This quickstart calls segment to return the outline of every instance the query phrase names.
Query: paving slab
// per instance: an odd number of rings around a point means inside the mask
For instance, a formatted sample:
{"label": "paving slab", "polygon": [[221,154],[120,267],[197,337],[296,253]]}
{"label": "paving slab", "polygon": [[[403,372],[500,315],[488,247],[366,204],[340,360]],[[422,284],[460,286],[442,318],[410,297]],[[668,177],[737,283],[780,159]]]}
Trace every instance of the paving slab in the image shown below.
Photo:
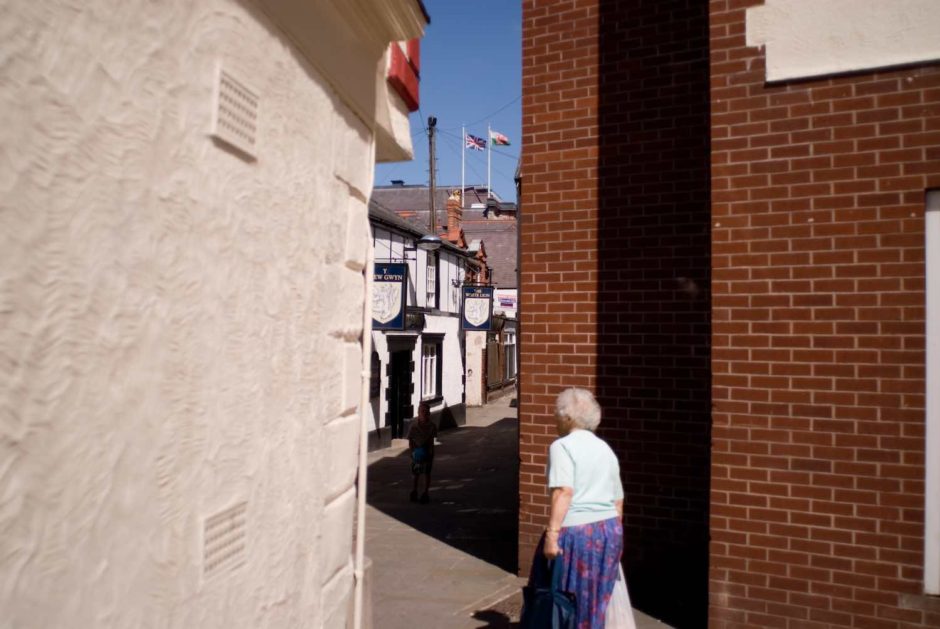
{"label": "paving slab", "polygon": [[[412,479],[407,449],[399,446],[369,453],[365,551],[372,562],[371,586],[373,625],[376,629],[473,629],[518,627],[523,579],[518,578],[517,535],[518,422],[509,396],[478,408],[468,408],[466,425],[440,434],[434,464],[430,505],[409,502]],[[666,625],[637,612],[637,629],[668,629]],[[523,558],[527,566],[531,558]]]}

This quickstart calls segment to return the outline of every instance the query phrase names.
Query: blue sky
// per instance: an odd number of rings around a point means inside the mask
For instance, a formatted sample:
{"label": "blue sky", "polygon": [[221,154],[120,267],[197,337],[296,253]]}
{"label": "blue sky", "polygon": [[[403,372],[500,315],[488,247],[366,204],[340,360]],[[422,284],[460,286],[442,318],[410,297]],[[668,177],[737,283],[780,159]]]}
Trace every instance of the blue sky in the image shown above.
{"label": "blue sky", "polygon": [[[515,201],[514,173],[521,143],[521,8],[519,0],[424,0],[431,22],[422,41],[421,57],[420,112],[414,112],[410,118],[415,157],[413,161],[377,165],[375,185],[388,185],[392,179],[402,179],[408,184],[428,184],[428,143],[425,131],[427,116],[437,117],[437,182],[439,186],[459,185],[461,174],[461,124],[467,124],[467,132],[486,139],[487,124],[510,139],[511,145],[497,148],[492,155],[492,188],[504,200]],[[467,151],[466,184],[486,184],[487,152]]]}

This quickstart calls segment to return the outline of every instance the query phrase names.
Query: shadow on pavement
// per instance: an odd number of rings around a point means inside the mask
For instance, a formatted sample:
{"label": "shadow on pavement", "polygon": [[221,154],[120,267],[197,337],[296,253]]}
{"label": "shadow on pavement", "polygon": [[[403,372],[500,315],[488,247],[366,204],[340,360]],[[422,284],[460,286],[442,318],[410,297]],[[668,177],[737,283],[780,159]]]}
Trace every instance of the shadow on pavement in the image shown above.
{"label": "shadow on pavement", "polygon": [[473,618],[488,624],[481,625],[476,629],[518,629],[521,625],[517,622],[511,621],[507,615],[501,612],[487,610],[474,613]]}
{"label": "shadow on pavement", "polygon": [[[372,507],[421,532],[509,572],[515,573],[518,567],[517,536],[518,423],[515,417],[507,417],[487,427],[466,427],[441,433],[435,456],[429,504],[411,503],[408,496],[412,486],[409,454],[407,450],[396,456],[383,458],[369,466],[367,500]],[[500,627],[512,625],[491,624],[487,627]]]}

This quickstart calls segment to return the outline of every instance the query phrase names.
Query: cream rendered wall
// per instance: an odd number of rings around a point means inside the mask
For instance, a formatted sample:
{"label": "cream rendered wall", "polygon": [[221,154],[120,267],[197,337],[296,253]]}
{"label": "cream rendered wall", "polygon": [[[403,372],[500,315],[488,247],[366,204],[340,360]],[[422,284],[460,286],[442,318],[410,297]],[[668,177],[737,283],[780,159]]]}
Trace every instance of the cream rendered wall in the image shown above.
{"label": "cream rendered wall", "polygon": [[[390,360],[389,342],[385,331],[372,331],[372,341],[373,351],[378,354],[381,367],[380,380],[380,393],[377,400],[373,400],[372,407],[369,411],[368,430],[373,431],[386,426],[385,418],[388,411],[388,402],[385,393],[389,385],[389,377],[385,370]],[[376,226],[372,226],[372,236],[374,251],[374,257],[376,261],[405,260],[405,246],[414,247],[414,242],[410,237]],[[409,263],[407,305],[414,305],[416,300],[415,285],[415,267],[414,263]],[[414,254],[408,251],[408,256],[413,258]]]}
{"label": "cream rendered wall", "polygon": [[373,331],[371,335],[372,341],[372,351],[378,355],[380,363],[379,388],[379,394],[376,398],[372,398],[367,418],[367,428],[370,432],[386,426],[385,419],[388,408],[387,400],[384,392],[387,390],[389,378],[385,372],[385,368],[389,361],[389,350],[385,334],[380,331]]}
{"label": "cream rendered wall", "polygon": [[483,377],[484,367],[483,354],[486,347],[486,341],[487,331],[465,331],[466,373],[466,406],[482,406],[485,400],[483,395],[484,385]]}
{"label": "cream rendered wall", "polygon": [[[453,311],[452,280],[458,277],[458,266],[457,257],[444,248],[438,249],[437,260],[438,268],[437,277],[438,309],[445,312],[459,312],[459,306]],[[409,274],[414,277],[414,281],[417,288],[417,298],[415,303],[419,307],[431,307],[435,305],[427,299],[427,270],[428,252],[417,248],[417,252],[409,252]],[[415,243],[411,241],[409,246],[414,247]]]}
{"label": "cream rendered wall", "polygon": [[[433,406],[432,411],[439,410],[445,406],[459,406],[463,401],[463,354],[460,342],[459,318],[452,316],[426,314],[423,332],[433,335],[443,335],[442,360],[442,385],[443,401]],[[443,249],[439,249],[439,295],[441,311],[456,314],[460,312],[459,299],[454,299],[460,290],[452,284],[451,280],[463,277],[460,257]],[[384,367],[390,361],[388,335],[412,338],[410,333],[387,333],[375,330],[372,334],[373,349],[378,355],[383,368],[380,378],[381,394],[377,404],[373,403],[377,410],[370,410],[369,421],[371,431],[385,426],[385,417],[389,407],[384,392],[388,386],[388,378]],[[375,259],[405,259],[404,246],[415,247],[415,240],[411,237],[376,226],[372,228]],[[409,305],[426,306],[426,251],[419,250],[406,252],[409,263]],[[421,397],[421,364],[422,348],[420,339],[415,337],[412,358],[416,367],[413,375],[414,391],[412,405],[416,409]],[[414,290],[415,285],[421,288],[416,296]]]}
{"label": "cream rendered wall", "polygon": [[460,286],[454,284],[459,284],[464,279],[464,271],[462,259],[456,255],[449,253],[445,250],[441,255],[441,268],[440,275],[441,281],[440,310],[447,312],[457,314],[461,312],[460,293]]}
{"label": "cream rendered wall", "polygon": [[416,301],[414,302],[418,307],[425,308],[432,307],[429,303],[434,301],[428,299],[427,286],[427,274],[428,252],[419,248],[408,257],[414,260],[410,262],[410,268],[415,270],[414,274],[416,290]]}
{"label": "cream rendered wall", "polygon": [[[442,364],[441,384],[443,401],[432,406],[430,410],[435,411],[446,407],[457,406],[463,403],[463,385],[462,381],[463,369],[462,352],[459,339],[459,318],[451,316],[425,315],[425,326],[422,332],[422,343],[426,335],[443,335],[441,360]],[[415,395],[414,402],[416,409],[421,397],[420,388],[420,370],[416,367]],[[420,346],[415,349],[414,358],[415,364],[420,365],[422,350]]]}
{"label": "cream rendered wall", "polygon": [[747,45],[766,47],[766,76],[768,81],[786,80],[940,60],[940,3],[936,0],[766,0],[763,5],[747,9]]}
{"label": "cream rendered wall", "polygon": [[[460,341],[460,320],[458,316],[437,315],[427,314],[425,318],[425,326],[421,334],[436,335],[443,335],[441,359],[442,363],[441,390],[443,401],[431,406],[432,412],[448,407],[458,406],[464,403],[463,367],[463,351]],[[450,281],[457,276],[458,257],[441,247],[438,257],[438,303],[440,312],[459,316],[460,311],[459,300],[454,308],[453,291],[457,290]],[[414,356],[415,364],[421,365],[422,347],[416,347]],[[420,383],[415,381],[415,409],[420,401]],[[420,372],[416,367],[416,378],[420,378]],[[419,250],[426,260],[427,253]]]}
{"label": "cream rendered wall", "polygon": [[409,251],[406,259],[405,247],[414,248],[415,244],[413,240],[405,237],[401,234],[378,227],[372,227],[372,238],[374,250],[374,260],[379,261],[394,261],[398,262],[405,261],[408,266],[407,305],[415,305],[417,300],[416,287],[416,268],[414,258],[414,253]]}
{"label": "cream rendered wall", "polygon": [[[353,580],[350,561],[356,465],[364,252],[374,152],[371,133],[254,5],[225,0],[3,2],[0,102],[5,118],[0,133],[0,362],[0,625],[12,627],[273,627],[344,627]],[[261,96],[258,160],[251,163],[214,144],[208,136],[215,71],[219,62],[250,80]],[[207,517],[244,504],[244,548],[212,577],[204,575],[202,534]]]}

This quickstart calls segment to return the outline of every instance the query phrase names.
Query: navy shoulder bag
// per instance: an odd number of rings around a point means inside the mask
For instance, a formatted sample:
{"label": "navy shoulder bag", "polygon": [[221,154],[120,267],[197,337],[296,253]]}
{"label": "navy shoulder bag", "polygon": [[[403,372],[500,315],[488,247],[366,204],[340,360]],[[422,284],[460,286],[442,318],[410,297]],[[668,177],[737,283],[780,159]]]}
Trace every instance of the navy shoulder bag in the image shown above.
{"label": "navy shoulder bag", "polygon": [[[520,625],[520,629],[576,629],[576,615],[577,607],[574,593],[560,591],[562,568],[563,561],[559,558],[550,562],[542,572],[541,582],[523,587],[523,594],[524,604]],[[544,577],[551,575],[547,584]]]}

